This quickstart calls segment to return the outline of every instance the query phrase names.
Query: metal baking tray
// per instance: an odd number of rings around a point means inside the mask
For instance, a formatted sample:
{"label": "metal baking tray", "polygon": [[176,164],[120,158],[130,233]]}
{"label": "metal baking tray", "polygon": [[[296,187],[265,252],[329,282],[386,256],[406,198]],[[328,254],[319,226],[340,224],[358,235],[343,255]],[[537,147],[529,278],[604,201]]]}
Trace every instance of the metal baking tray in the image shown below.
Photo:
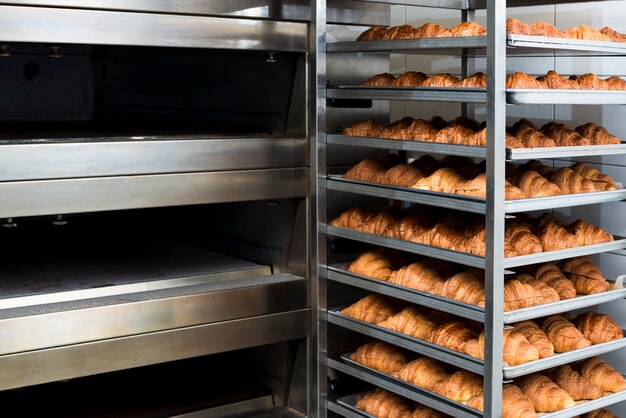
{"label": "metal baking tray", "polygon": [[487,99],[486,89],[464,88],[445,88],[423,87],[370,87],[345,85],[347,86],[331,86],[326,89],[327,98],[334,99],[353,99],[376,100],[394,100],[417,101],[442,102],[475,103],[486,103]]}
{"label": "metal baking tray", "polygon": [[484,371],[484,364],[482,360],[475,358],[464,353],[459,352],[413,337],[379,326],[352,318],[339,312],[342,308],[335,307],[327,310],[329,322],[343,327],[380,340],[385,341],[397,346],[438,360],[464,369],[477,374],[483,375]]}
{"label": "metal baking tray", "polygon": [[[332,323],[412,351],[470,371],[480,375],[484,375],[484,362],[471,356],[388,329],[347,316],[340,313],[341,308],[328,309],[328,322]],[[626,347],[626,338],[612,341],[562,353],[549,357],[515,366],[507,366],[503,368],[503,378],[511,379],[559,366],[606,353]]]}
{"label": "metal baking tray", "polygon": [[357,408],[356,405],[365,394],[367,392],[358,393],[353,395],[345,396],[337,399],[337,405],[341,406],[350,412],[354,414],[355,417],[376,418],[372,415],[365,412]]}
{"label": "metal baking tray", "polygon": [[[392,186],[384,184],[364,182],[344,178],[339,175],[328,175],[327,188],[333,190],[422,204],[484,214],[486,210],[486,199],[461,195],[436,192],[405,187]],[[532,198],[504,201],[505,213],[516,213],[530,211],[621,201],[626,199],[626,189],[617,190],[572,194],[547,197]]]}
{"label": "metal baking tray", "polygon": [[626,43],[599,41],[593,41],[573,39],[547,37],[512,34],[507,34],[506,39],[507,46],[511,48],[518,48],[523,49],[519,52],[526,52],[523,50],[529,48],[536,49],[562,50],[578,52],[597,52],[606,55],[622,55],[626,54]]}
{"label": "metal baking tray", "polygon": [[[326,225],[326,233],[330,236],[349,239],[398,250],[434,258],[442,259],[461,264],[484,269],[486,265],[486,258],[483,256],[426,245],[398,239],[330,225]],[[505,268],[515,267],[588,255],[623,249],[626,249],[626,237],[613,236],[615,240],[610,242],[570,248],[527,255],[505,258],[503,264]]]}
{"label": "metal baking tray", "polygon": [[[347,270],[345,265],[326,266],[327,279],[331,280],[420,305],[456,315],[479,322],[484,322],[484,309],[477,306],[464,303],[408,288],[391,283],[371,278],[353,273]],[[626,288],[616,288],[613,284],[610,291],[589,295],[583,295],[573,298],[547,304],[534,306],[513,311],[503,312],[503,318],[504,324],[510,324],[522,321],[590,307],[617,300],[626,298]]]}
{"label": "metal baking tray", "polygon": [[458,402],[453,401],[444,397],[399,379],[364,366],[349,359],[344,354],[339,361],[332,359],[327,359],[327,365],[331,368],[395,393],[406,398],[458,418],[469,418],[482,417],[482,413]]}
{"label": "metal baking tray", "polygon": [[[336,401],[338,402],[328,401],[327,406],[328,410],[333,412],[341,416],[348,418],[377,418],[360,410],[354,406],[349,406],[344,403],[339,403],[340,400],[345,398],[340,398]],[[355,405],[363,394],[359,394],[358,397],[355,395],[354,404]]]}
{"label": "metal baking tray", "polygon": [[448,9],[460,10],[464,10],[468,9],[468,0],[361,0],[361,2],[370,3],[380,3],[396,5],[421,6],[428,7],[432,7]]}
{"label": "metal baking tray", "polygon": [[[476,158],[486,158],[486,148],[482,147],[452,144],[447,144],[424,141],[402,140],[379,138],[346,136],[329,133],[326,137],[326,143],[331,144],[408,151],[412,151],[424,153],[454,155]],[[626,154],[626,141],[620,144],[559,147],[506,149],[506,159],[511,161],[547,158],[556,158]]]}
{"label": "metal baking tray", "polygon": [[573,104],[596,105],[622,104],[626,104],[626,91],[604,90],[570,90],[548,89],[506,89],[506,102],[509,104]]}
{"label": "metal baking tray", "polygon": [[486,36],[467,36],[465,37],[452,37],[424,38],[393,40],[353,41],[329,43],[326,50],[327,53],[354,53],[358,52],[373,53],[400,53],[404,54],[426,50],[430,54],[434,53],[451,54],[451,50],[458,49],[460,50],[480,48],[484,50],[487,45],[487,40]]}

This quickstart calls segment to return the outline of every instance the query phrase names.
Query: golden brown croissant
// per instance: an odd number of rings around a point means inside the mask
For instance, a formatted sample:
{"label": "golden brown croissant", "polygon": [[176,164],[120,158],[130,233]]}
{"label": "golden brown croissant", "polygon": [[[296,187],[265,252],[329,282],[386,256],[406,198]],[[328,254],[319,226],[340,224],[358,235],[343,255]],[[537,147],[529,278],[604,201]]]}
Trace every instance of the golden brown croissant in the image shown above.
{"label": "golden brown croissant", "polygon": [[555,371],[555,376],[554,380],[556,384],[568,393],[575,401],[580,400],[588,400],[597,399],[605,395],[599,387],[592,383],[586,378],[574,370],[568,365],[559,366]]}
{"label": "golden brown croissant", "polygon": [[421,291],[435,294],[439,294],[444,283],[444,279],[439,276],[437,272],[421,263],[412,263],[393,272],[389,278],[389,282],[402,286]]}
{"label": "golden brown croissant", "polygon": [[604,80],[607,82],[609,90],[626,90],[626,80],[620,77],[616,76],[612,76]]}
{"label": "golden brown croissant", "polygon": [[[513,366],[540,359],[538,351],[527,339],[523,334],[511,329],[505,329],[503,333],[503,360],[508,366]],[[467,342],[464,347],[465,353],[469,355],[480,359],[484,359],[484,332],[482,332],[477,339],[473,339]]]}
{"label": "golden brown croissant", "polygon": [[543,133],[554,140],[558,146],[582,146],[591,144],[590,140],[582,136],[576,131],[571,129],[564,124],[555,122],[549,122],[541,127]]}
{"label": "golden brown croissant", "polygon": [[370,217],[364,222],[359,230],[370,233],[375,234],[383,234],[386,230],[388,226],[396,222],[397,220],[393,215],[385,211],[377,213]]}
{"label": "golden brown croissant", "polygon": [[468,143],[469,139],[473,138],[474,132],[469,128],[459,124],[455,125],[452,125],[445,127],[438,131],[433,140],[435,142],[444,143],[459,144],[474,145]]}
{"label": "golden brown croissant", "polygon": [[560,263],[561,270],[565,272],[579,294],[591,294],[604,292],[609,290],[609,284],[600,271],[597,265],[592,260],[587,257],[575,257],[577,258],[567,259]]}
{"label": "golden brown croissant", "polygon": [[545,76],[537,77],[537,80],[545,83],[549,89],[568,89],[566,90],[575,89],[579,89],[579,84],[574,80],[569,79],[564,77],[560,75],[554,71],[548,71]]}
{"label": "golden brown croissant", "polygon": [[552,37],[562,37],[563,32],[559,30],[554,26],[544,21],[537,21],[530,25],[531,35],[535,36]]}
{"label": "golden brown croissant", "polygon": [[592,224],[584,220],[577,220],[569,225],[568,226],[568,230],[574,235],[581,246],[614,241],[614,236],[603,229]]}
{"label": "golden brown croissant", "polygon": [[544,297],[532,285],[524,283],[514,278],[505,281],[504,288],[504,307],[505,311],[511,311],[525,308],[542,304],[544,303]]}
{"label": "golden brown croissant", "polygon": [[578,315],[574,320],[573,323],[581,332],[586,338],[590,340],[592,344],[598,344],[619,339],[624,338],[624,333],[622,329],[609,315],[589,311]]}
{"label": "golden brown croissant", "polygon": [[553,315],[544,319],[541,327],[552,343],[554,344],[555,352],[559,353],[566,352],[590,346],[591,342],[569,321],[564,316],[558,315]]}
{"label": "golden brown croissant", "polygon": [[[459,87],[464,88],[469,88],[486,89],[487,85],[487,78],[485,73],[481,72],[478,72],[462,80]],[[465,22],[468,23],[470,22]]]}
{"label": "golden brown croissant", "polygon": [[440,25],[432,23],[427,23],[417,28],[416,33],[417,37],[422,38],[444,37],[448,37],[452,36],[451,32],[446,28]]}
{"label": "golden brown croissant", "polygon": [[330,221],[330,225],[351,229],[360,230],[364,227],[365,222],[374,215],[370,212],[362,209],[358,207],[354,207],[345,211],[338,217]]}
{"label": "golden brown croissant", "polygon": [[588,179],[595,183],[597,190],[615,190],[616,186],[614,180],[608,175],[600,173],[597,169],[591,167],[581,162],[577,162],[570,168],[574,171],[580,175],[584,178]]}
{"label": "golden brown croissant", "polygon": [[529,225],[521,222],[512,222],[505,228],[505,240],[509,242],[514,249],[520,254],[531,254],[543,252],[544,248],[540,240],[531,230]]}
{"label": "golden brown croissant", "polygon": [[391,86],[394,81],[396,77],[392,74],[388,73],[382,73],[373,76],[369,78],[362,83],[362,86],[376,87]]}
{"label": "golden brown croissant", "polygon": [[546,376],[544,375],[535,373],[522,378],[516,383],[520,388],[524,394],[528,397],[536,412],[555,412],[570,407],[575,406],[575,402],[569,394]]}
{"label": "golden brown croissant", "polygon": [[519,20],[514,18],[506,18],[506,33],[508,34],[531,35],[530,25],[525,22]]}
{"label": "golden brown croissant", "polygon": [[391,276],[394,269],[390,260],[385,256],[379,252],[370,251],[360,255],[356,260],[351,263],[348,269],[351,272],[364,276],[386,281]]}
{"label": "golden brown croissant", "polygon": [[463,22],[455,26],[450,29],[451,34],[455,37],[466,36],[484,36],[486,33],[486,28],[475,22]]}
{"label": "golden brown croissant", "polygon": [[400,75],[392,82],[391,86],[398,87],[417,87],[421,86],[428,77],[425,73],[419,72],[410,71],[404,73]]}
{"label": "golden brown croissant", "polygon": [[618,373],[612,366],[600,357],[593,357],[582,361],[579,365],[579,372],[602,390],[606,392],[618,392],[626,390],[626,381],[622,374]]}
{"label": "golden brown croissant", "polygon": [[371,294],[364,297],[358,301],[340,311],[344,315],[366,322],[376,324],[386,320],[396,314],[398,312],[385,297],[375,294]]}
{"label": "golden brown croissant", "polygon": [[438,131],[427,121],[422,119],[415,119],[406,129],[406,137],[402,139],[408,140],[431,141]]}
{"label": "golden brown croissant", "polygon": [[619,418],[618,416],[609,411],[605,409],[597,409],[599,410],[592,411],[588,413],[581,416],[581,418]]}
{"label": "golden brown croissant", "polygon": [[539,296],[541,300],[539,304],[543,304],[557,302],[561,299],[555,289],[553,289],[541,281],[537,280],[534,276],[526,274],[519,274],[515,276],[515,280],[517,280],[525,284],[532,286]]}
{"label": "golden brown croissant", "polygon": [[441,362],[426,357],[421,357],[408,363],[397,372],[396,374],[398,378],[405,381],[427,390],[432,391],[434,387],[439,381],[447,379],[450,375],[446,371]]}
{"label": "golden brown croissant", "polygon": [[384,165],[379,161],[372,159],[364,159],[356,165],[351,168],[345,173],[344,178],[360,181],[373,182],[380,182],[383,176],[386,172]]}
{"label": "golden brown croissant", "polygon": [[586,123],[575,128],[576,132],[585,137],[591,141],[593,145],[612,144],[620,144],[621,142],[620,138],[612,134],[606,129],[598,124],[592,123]]}
{"label": "golden brown croissant", "polygon": [[454,169],[445,167],[438,170],[429,176],[420,179],[412,185],[410,187],[415,189],[426,190],[445,193],[454,193],[456,184],[461,182],[465,182],[465,179],[458,173]]}
{"label": "golden brown croissant", "polygon": [[413,26],[409,25],[400,25],[391,27],[386,31],[380,35],[380,40],[387,40],[410,39],[414,39],[416,30]]}
{"label": "golden brown croissant", "polygon": [[472,329],[465,324],[459,321],[452,322],[447,322],[433,329],[428,339],[432,343],[460,352],[464,352],[464,345],[470,340],[476,338],[478,334]]}
{"label": "golden brown croissant", "polygon": [[608,26],[602,27],[599,31],[609,37],[614,42],[624,42],[626,38],[624,35]]}
{"label": "golden brown croissant", "polygon": [[350,359],[367,367],[372,368],[386,374],[392,374],[397,372],[407,364],[407,357],[399,349],[392,345],[382,341],[371,341],[359,347],[355,352],[350,355]]}
{"label": "golden brown croissant", "polygon": [[370,137],[378,137],[384,125],[376,120],[370,118],[365,121],[357,123],[347,128],[343,129],[342,133],[347,136]]}
{"label": "golden brown croissant", "polygon": [[555,184],[566,194],[583,193],[596,191],[596,188],[593,182],[581,176],[568,167],[563,167],[553,172],[549,179],[549,180]]}
{"label": "golden brown croissant", "polygon": [[409,187],[425,176],[420,170],[409,164],[405,163],[400,163],[386,171],[383,183],[400,187]]}
{"label": "golden brown croissant", "polygon": [[465,272],[461,272],[446,280],[441,290],[441,296],[477,306],[484,307],[485,299],[484,282],[480,280],[470,273]]}
{"label": "golden brown croissant", "polygon": [[575,298],[577,292],[572,282],[565,277],[557,265],[553,263],[545,263],[537,268],[535,272],[535,278],[543,282],[557,292],[561,300]]}
{"label": "golden brown croissant", "polygon": [[478,396],[483,394],[483,378],[480,376],[465,370],[459,370],[447,378],[439,381],[434,385],[432,391],[444,397],[454,401],[464,403],[474,396]]}
{"label": "golden brown croissant", "polygon": [[556,147],[557,145],[555,141],[547,136],[537,129],[529,128],[528,127],[517,130],[514,135],[516,139],[520,141],[526,148],[551,147]]}
{"label": "golden brown croissant", "polygon": [[376,25],[371,27],[359,35],[356,40],[359,41],[366,41],[379,40],[388,29],[386,26]]}
{"label": "golden brown croissant", "polygon": [[[486,174],[481,174],[472,179],[464,182],[460,182],[456,184],[454,193],[464,195],[485,198],[486,196]],[[513,200],[527,198],[523,191],[509,182],[505,180],[505,200]]]}
{"label": "golden brown croissant", "polygon": [[591,73],[587,73],[577,77],[572,78],[578,85],[580,89],[587,90],[609,90],[610,87],[607,81],[599,78],[596,74]]}
{"label": "golden brown croissant", "polygon": [[421,85],[423,87],[433,87],[442,88],[455,87],[459,87],[461,80],[451,74],[447,73],[442,73],[438,74],[435,74],[427,78]]}
{"label": "golden brown croissant", "polygon": [[375,417],[398,418],[404,418],[412,412],[411,402],[404,398],[392,392],[379,388],[374,389],[374,390],[366,392],[361,399],[359,399],[355,407]]}
{"label": "golden brown croissant", "polygon": [[416,307],[408,307],[400,312],[390,317],[385,321],[378,323],[379,326],[393,330],[397,332],[411,336],[423,340],[428,341],[431,333],[437,326],[437,324],[425,316]]}
{"label": "golden brown croissant", "polygon": [[529,197],[537,197],[556,196],[562,194],[561,189],[555,184],[551,182],[536,171],[528,169],[529,170],[519,170],[510,180],[512,184],[518,187]]}
{"label": "golden brown croissant", "polygon": [[584,24],[577,27],[571,28],[565,31],[565,37],[573,39],[587,40],[596,41],[603,41],[608,42],[612,41],[610,37],[604,34],[599,30],[590,27]]}
{"label": "golden brown croissant", "polygon": [[[536,418],[537,415],[527,396],[523,394],[523,393],[519,387],[513,384],[505,384],[502,388],[502,418]],[[467,402],[467,406],[482,411],[484,410],[484,396],[483,394],[470,398]]]}
{"label": "golden brown croissant", "polygon": [[535,322],[528,320],[514,324],[514,330],[524,335],[527,339],[538,351],[540,358],[546,358],[554,355],[555,351],[554,346],[548,337]]}
{"label": "golden brown croissant", "polygon": [[538,80],[534,77],[525,73],[520,72],[516,72],[516,73],[508,75],[506,81],[506,89],[544,89],[548,88],[545,82]]}
{"label": "golden brown croissant", "polygon": [[564,227],[556,223],[547,223],[542,227],[537,229],[539,239],[545,251],[554,251],[563,249],[576,247],[580,245],[576,236],[572,234]]}

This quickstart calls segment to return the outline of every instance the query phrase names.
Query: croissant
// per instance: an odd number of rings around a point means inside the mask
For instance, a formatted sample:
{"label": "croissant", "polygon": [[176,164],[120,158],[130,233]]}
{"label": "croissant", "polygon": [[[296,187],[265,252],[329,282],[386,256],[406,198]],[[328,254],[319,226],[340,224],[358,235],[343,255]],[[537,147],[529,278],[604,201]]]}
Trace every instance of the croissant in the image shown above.
{"label": "croissant", "polygon": [[592,411],[588,413],[581,416],[581,418],[619,418],[618,416],[609,411],[605,409],[597,409],[599,410]]}
{"label": "croissant", "polygon": [[351,229],[360,230],[363,228],[367,220],[373,216],[373,214],[358,207],[354,207],[344,212],[338,217],[330,221],[330,225]]}
{"label": "croissant", "polygon": [[563,249],[576,247],[580,245],[580,243],[576,236],[571,233],[564,227],[556,223],[549,223],[538,229],[538,238],[542,245],[545,251],[554,251]]}
{"label": "croissant", "polygon": [[436,74],[429,77],[420,85],[423,87],[433,87],[442,88],[455,87],[459,87],[461,80],[451,74],[447,73],[443,73],[439,74]]}
{"label": "croissant", "polygon": [[392,374],[397,372],[407,364],[407,357],[398,349],[392,345],[382,341],[372,341],[359,347],[355,352],[350,355],[350,359],[367,367],[372,368],[386,374]]}
{"label": "croissant", "polygon": [[582,177],[590,180],[595,183],[597,190],[615,190],[616,186],[614,180],[608,175],[600,173],[597,169],[591,167],[581,162],[577,162],[570,168],[575,172],[582,176]]}
{"label": "croissant", "polygon": [[616,76],[611,76],[605,80],[608,84],[609,90],[626,90],[626,80],[620,77]]}
{"label": "croissant", "polygon": [[542,329],[554,345],[555,352],[559,353],[566,352],[590,346],[591,342],[569,321],[564,317],[560,315],[554,315],[544,319],[542,325]]}
{"label": "croissant", "polygon": [[585,138],[575,131],[569,128],[565,124],[554,122],[549,122],[541,127],[543,133],[554,140],[558,146],[579,146],[590,145],[591,143],[590,139]]}
{"label": "croissant", "polygon": [[435,24],[431,23],[427,23],[417,28],[416,33],[417,37],[422,38],[444,37],[448,37],[452,36],[451,32],[446,28],[442,26]]}
{"label": "croissant", "polygon": [[390,27],[386,32],[382,33],[379,39],[382,40],[412,39],[415,38],[415,28],[410,25],[401,25],[397,26]]}
{"label": "croissant", "polygon": [[345,315],[365,322],[376,324],[386,320],[396,314],[397,310],[382,296],[375,294],[370,294],[361,299],[348,307],[341,310],[340,312]]}
{"label": "croissant", "polygon": [[555,349],[553,344],[548,337],[535,322],[528,320],[514,324],[514,330],[524,335],[527,339],[538,351],[540,358],[546,358],[554,355]]}
{"label": "croissant", "polygon": [[609,364],[601,358],[596,356],[582,361],[579,366],[579,372],[591,382],[599,387],[602,391],[609,392],[618,392],[626,390],[626,382],[623,376],[619,373]]}
{"label": "croissant", "polygon": [[342,133],[347,136],[366,137],[376,137],[381,136],[381,131],[383,128],[383,124],[371,118],[365,121],[357,123],[347,128],[343,129]]}
{"label": "croissant", "polygon": [[431,332],[436,328],[437,324],[419,312],[419,310],[414,307],[408,307],[382,322],[378,323],[379,326],[420,339],[428,341]]}
{"label": "croissant", "polygon": [[[503,361],[510,366],[514,366],[539,359],[539,352],[527,339],[523,334],[511,329],[505,329],[503,335]],[[470,340],[465,344],[464,349],[465,353],[469,355],[484,360],[484,332],[482,332],[477,339]]]}
{"label": "croissant", "polygon": [[364,159],[356,165],[351,168],[344,174],[344,178],[360,181],[373,182],[380,182],[380,178],[386,173],[386,169],[382,163],[373,159]]}
{"label": "croissant", "polygon": [[404,398],[392,392],[390,392],[380,388],[375,389],[365,393],[362,398],[357,401],[356,408],[376,417],[397,418],[404,418],[412,412],[411,403]]}
{"label": "croissant", "polygon": [[404,418],[442,418],[447,417],[443,413],[434,410],[424,405],[416,404],[416,406],[412,413],[403,417]]}
{"label": "croissant", "polygon": [[475,22],[463,22],[450,29],[451,34],[456,37],[465,36],[484,36],[486,33],[486,28],[480,25]]}
{"label": "croissant", "polygon": [[446,193],[454,193],[456,184],[466,180],[452,168],[441,168],[429,176],[421,179],[409,187],[423,190],[427,190]]}
{"label": "croissant", "polygon": [[518,187],[529,197],[539,197],[554,196],[562,194],[561,189],[555,184],[549,181],[538,172],[528,169],[530,170],[522,170],[512,177],[510,181],[514,185]]}
{"label": "croissant", "polygon": [[539,128],[526,126],[518,129],[511,131],[514,132],[514,137],[521,142],[524,146],[528,148],[547,147],[556,147],[557,145],[555,141],[547,136],[537,129]]}
{"label": "croissant", "polygon": [[540,298],[540,303],[538,304],[543,304],[557,302],[561,299],[555,289],[553,289],[541,281],[537,280],[533,276],[526,274],[520,274],[515,276],[515,280],[517,280],[525,284],[532,286],[537,293]]}
{"label": "croissant", "polygon": [[440,293],[444,283],[444,280],[432,269],[427,267],[421,263],[413,263],[393,272],[389,278],[388,282],[425,292],[436,294]]}
{"label": "croissant", "polygon": [[529,226],[524,223],[515,222],[508,225],[505,230],[505,240],[509,242],[514,249],[520,254],[531,254],[543,252],[544,248],[537,236],[533,234]]}
{"label": "croissant", "polygon": [[538,80],[530,75],[520,72],[515,73],[507,76],[506,83],[506,89],[544,89],[548,88],[545,82]]}
{"label": "croissant", "polygon": [[539,266],[535,272],[535,278],[543,282],[557,292],[561,300],[575,298],[577,292],[572,282],[565,277],[557,265],[553,263],[546,263]]}
{"label": "croissant", "polygon": [[[454,193],[464,195],[485,198],[486,196],[486,174],[481,174],[469,181],[456,183]],[[505,200],[513,200],[526,198],[525,193],[520,189],[509,182],[505,180]]]}
{"label": "croissant", "polygon": [[570,80],[560,75],[554,71],[548,71],[545,76],[538,77],[537,80],[545,83],[549,89],[578,89],[579,87],[578,83],[574,80]]}
{"label": "croissant", "polygon": [[[502,418],[536,418],[537,415],[527,396],[523,393],[519,387],[513,384],[505,384],[502,388]],[[467,406],[480,411],[484,411],[484,396],[483,394],[470,398],[467,402]]]}
{"label": "croissant", "polygon": [[606,129],[594,123],[586,123],[575,128],[576,132],[577,132],[584,137],[588,138],[594,145],[613,144],[620,144],[621,140],[617,136],[613,135]]}
{"label": "croissant", "polygon": [[624,338],[624,333],[622,329],[609,315],[589,311],[578,315],[574,320],[573,323],[585,337],[590,340],[592,344],[598,344]]}
{"label": "croissant", "polygon": [[519,382],[516,382],[524,394],[528,397],[536,412],[553,412],[575,406],[575,402],[570,395],[547,377],[541,374],[531,374],[520,379]]}
{"label": "croissant", "polygon": [[531,35],[530,25],[525,22],[519,20],[514,18],[506,18],[506,33],[508,34]]}
{"label": "croissant", "polygon": [[565,194],[581,193],[597,191],[593,182],[581,176],[568,167],[563,167],[556,170],[549,178],[549,180],[558,186]]}
{"label": "croissant", "polygon": [[609,90],[610,88],[608,82],[599,78],[596,74],[591,73],[587,73],[580,76],[575,79],[581,89],[588,90]]}
{"label": "croissant", "polygon": [[624,36],[624,35],[607,26],[606,26],[602,28],[601,27],[600,32],[609,37],[614,42],[624,42],[625,37]]}
{"label": "croissant", "polygon": [[428,121],[421,119],[416,119],[405,129],[406,135],[401,139],[411,140],[415,140],[430,141],[432,137],[434,137],[438,131]]}
{"label": "croissant", "polygon": [[382,73],[373,76],[369,78],[362,83],[362,86],[376,87],[389,86],[392,84],[396,77],[392,74],[388,73]]}
{"label": "croissant", "polygon": [[[425,73],[419,72],[410,71],[402,74],[393,80],[390,86],[399,87],[417,87],[422,86],[424,82],[428,77]],[[402,137],[397,139],[403,139]]]}
{"label": "croissant", "polygon": [[427,390],[432,391],[434,387],[438,382],[446,379],[450,376],[440,362],[426,357],[421,357],[404,365],[397,373],[398,378],[405,381]]}
{"label": "croissant", "polygon": [[398,221],[389,225],[384,234],[390,237],[415,242],[421,242],[423,237],[430,229],[421,223],[421,221],[412,217],[405,217]]}
{"label": "croissant", "polygon": [[472,274],[465,272],[461,272],[446,280],[442,287],[440,295],[447,298],[482,307],[485,307],[485,299],[484,282],[478,279]]}
{"label": "croissant", "polygon": [[432,391],[444,397],[454,401],[463,403],[468,401],[471,397],[482,395],[483,393],[483,378],[480,376],[464,370],[459,370],[447,378],[439,381],[434,385]]}
{"label": "croissant", "polygon": [[381,38],[383,34],[387,32],[388,28],[385,26],[379,25],[375,25],[368,29],[357,37],[357,41],[366,41],[377,40]]}
{"label": "croissant", "polygon": [[392,274],[394,270],[391,262],[389,259],[379,252],[370,251],[360,255],[356,260],[351,263],[348,269],[351,272],[364,276],[386,281]]}
{"label": "croissant", "polygon": [[565,272],[579,294],[591,294],[604,292],[609,290],[609,283],[601,273],[599,268],[592,260],[587,257],[575,257],[577,258],[567,259],[560,263],[561,270]]}
{"label": "croissant", "polygon": [[505,311],[511,311],[525,308],[542,304],[544,303],[544,298],[532,285],[524,283],[515,279],[509,279],[505,281],[504,288],[504,299]]}
{"label": "croissant", "polygon": [[590,40],[597,41],[611,41],[610,37],[605,35],[600,31],[583,24],[577,27],[568,29],[566,32],[566,37],[574,39]]}
{"label": "croissant", "polygon": [[409,187],[425,176],[420,170],[409,164],[405,163],[401,163],[393,167],[386,171],[384,184],[400,187]]}
{"label": "croissant", "polygon": [[568,230],[574,235],[581,246],[590,245],[607,242],[610,242],[614,240],[613,235],[602,229],[584,220],[577,220],[568,226]]}
{"label": "croissant", "polygon": [[559,366],[555,371],[555,383],[564,390],[575,400],[588,400],[597,399],[605,395],[599,387],[592,383],[586,378],[574,370],[568,365]]}
{"label": "croissant", "polygon": [[519,171],[529,170],[533,170],[539,173],[542,177],[548,178],[552,173],[552,169],[544,164],[539,160],[532,159],[517,167]]}
{"label": "croissant", "polygon": [[459,352],[464,352],[464,346],[468,341],[477,337],[477,333],[473,330],[461,322],[456,321],[454,322],[448,322],[441,325],[434,329],[430,334],[428,340],[433,343]]}
{"label": "croissant", "polygon": [[385,211],[383,211],[373,215],[367,219],[359,229],[361,231],[379,235],[384,233],[388,226],[396,222],[397,220],[393,215]]}
{"label": "croissant", "polygon": [[[464,88],[472,88],[485,89],[487,86],[487,78],[485,73],[482,72],[478,72],[462,80],[459,87]],[[465,22],[468,23],[470,22]]]}
{"label": "croissant", "polygon": [[458,124],[459,125],[453,125],[447,126],[438,131],[433,140],[435,142],[443,143],[460,144],[466,144],[469,138],[472,138],[475,132],[471,129],[462,125]]}

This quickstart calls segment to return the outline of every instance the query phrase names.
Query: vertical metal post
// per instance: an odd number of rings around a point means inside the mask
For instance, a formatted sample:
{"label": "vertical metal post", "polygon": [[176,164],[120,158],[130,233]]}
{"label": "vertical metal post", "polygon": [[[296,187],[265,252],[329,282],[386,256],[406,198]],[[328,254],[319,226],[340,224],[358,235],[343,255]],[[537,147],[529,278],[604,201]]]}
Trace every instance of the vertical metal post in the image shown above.
{"label": "vertical metal post", "polygon": [[487,0],[487,173],[486,237],[485,306],[485,363],[484,384],[485,392],[484,413],[485,417],[500,417],[502,408],[503,324],[504,233],[505,221],[504,210],[506,94],[505,96],[506,68],[505,29],[506,11],[506,0]]}
{"label": "vertical metal post", "polygon": [[327,6],[326,0],[311,0],[311,21],[309,27],[309,37],[307,82],[309,156],[310,166],[309,171],[310,185],[308,222],[309,226],[308,247],[311,313],[311,335],[309,371],[309,417],[326,418],[327,389],[326,352],[326,285],[324,267],[326,263],[326,243],[325,232],[322,228],[326,223],[326,187],[325,183],[326,163],[326,21]]}
{"label": "vertical metal post", "polygon": [[[461,74],[462,78],[466,78],[474,74],[475,70],[474,59],[470,58],[470,54],[468,49],[462,49],[461,66]],[[470,103],[462,103],[461,108],[462,116],[468,117],[474,119],[475,117],[475,105]],[[475,21],[475,11],[473,10],[465,9],[460,12],[462,13],[461,17],[463,22],[471,22]]]}

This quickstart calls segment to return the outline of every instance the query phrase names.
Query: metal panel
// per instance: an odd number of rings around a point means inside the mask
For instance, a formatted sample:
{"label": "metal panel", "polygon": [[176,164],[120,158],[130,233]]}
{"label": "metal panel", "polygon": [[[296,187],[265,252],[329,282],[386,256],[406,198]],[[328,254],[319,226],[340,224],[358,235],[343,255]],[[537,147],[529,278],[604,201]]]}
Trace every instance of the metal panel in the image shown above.
{"label": "metal panel", "polygon": [[309,329],[309,309],[294,311],[189,327],[55,348],[13,354],[0,356],[0,362],[3,372],[0,378],[0,390],[9,389],[143,366],[239,349],[306,337]]}
{"label": "metal panel", "polygon": [[[340,398],[338,402],[344,400],[341,404],[333,402],[328,402],[328,410],[336,413],[344,417],[349,418],[375,418],[375,417],[362,411],[357,409],[355,406],[347,405],[344,403],[346,398]],[[354,405],[356,405],[357,400],[355,400]]]}
{"label": "metal panel", "polygon": [[607,155],[619,155],[626,154],[626,142],[620,144],[606,145],[576,146],[564,147],[538,148],[507,149],[507,160],[523,160],[541,158],[558,158]]}
{"label": "metal panel", "polygon": [[[528,52],[526,48],[537,49],[562,50],[584,52],[598,52],[604,55],[611,54],[622,55],[626,54],[626,44],[615,42],[607,42],[580,40],[574,39],[556,38],[511,34],[507,34],[507,46],[514,48],[520,48],[522,52]],[[509,50],[507,53],[518,52],[514,50]]]}
{"label": "metal panel", "polygon": [[233,49],[242,50],[285,51],[305,52],[307,48],[307,24],[282,21],[271,21],[192,16],[102,11],[90,10],[11,6],[0,6],[0,40],[6,42],[36,42],[77,44],[155,46]]}
{"label": "metal panel", "polygon": [[361,0],[362,2],[367,3],[379,3],[399,5],[432,7],[451,9],[457,9],[462,10],[468,8],[468,0]]}
{"label": "metal panel", "polygon": [[[358,52],[371,53],[411,53],[444,54],[448,55],[456,53],[459,54],[465,49],[486,48],[486,36],[478,36],[474,37],[468,36],[465,37],[422,38],[399,40],[369,41],[361,41],[329,43],[327,46],[327,53],[354,53]],[[477,51],[471,51],[473,55]]]}
{"label": "metal panel", "polygon": [[303,197],[307,195],[308,170],[304,168],[254,170],[222,172],[161,175],[110,177],[11,182],[0,183],[0,217],[14,217],[142,208],[273,199]]}
{"label": "metal panel", "polygon": [[506,102],[509,104],[583,104],[588,105],[592,104],[603,105],[621,105],[626,104],[626,91],[600,90],[568,90],[546,89],[507,89],[506,94]]}
{"label": "metal panel", "polygon": [[53,140],[33,139],[25,143],[6,143],[0,140],[0,181],[5,181],[108,176],[234,170],[307,166],[306,153],[307,142],[305,138],[260,137],[217,138],[208,136],[162,137],[143,137],[67,138],[58,138]]}
{"label": "metal panel", "polygon": [[485,90],[477,89],[436,88],[418,87],[413,88],[391,87],[371,87],[349,86],[341,86],[327,88],[327,97],[335,99],[354,99],[377,100],[393,100],[416,101],[443,102],[452,102],[457,103],[461,102],[472,103],[486,103],[486,94]]}

